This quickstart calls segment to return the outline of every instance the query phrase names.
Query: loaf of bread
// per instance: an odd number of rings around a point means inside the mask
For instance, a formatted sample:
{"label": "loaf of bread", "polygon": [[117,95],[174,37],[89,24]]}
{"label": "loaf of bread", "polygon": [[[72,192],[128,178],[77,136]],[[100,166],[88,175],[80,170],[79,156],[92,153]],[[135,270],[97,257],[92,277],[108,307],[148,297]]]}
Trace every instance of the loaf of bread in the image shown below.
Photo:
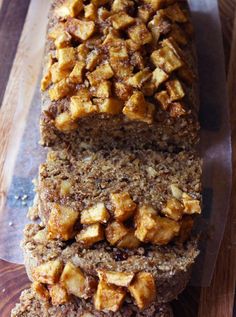
{"label": "loaf of bread", "polygon": [[[26,226],[22,245],[24,252],[25,264],[28,275],[31,280],[38,283],[42,283],[50,288],[54,284],[63,286],[68,294],[80,298],[87,299],[97,310],[104,311],[117,311],[122,309],[123,305],[129,303],[130,307],[137,306],[141,310],[151,306],[153,303],[158,304],[166,303],[176,298],[182,292],[189,280],[192,266],[198,254],[197,243],[197,239],[192,237],[189,241],[184,244],[164,246],[156,246],[140,247],[131,251],[114,248],[113,249],[103,243],[97,244],[95,249],[86,249],[77,242],[63,242],[59,240],[54,240],[48,241],[47,236],[47,229],[38,225],[34,224]],[[110,295],[110,301],[105,299],[107,288],[100,282],[104,279],[113,286]],[[131,289],[134,283],[139,281],[140,276],[140,288],[136,287],[136,292]],[[58,270],[53,270],[52,267],[58,265],[59,262],[61,266],[58,277]],[[124,296],[119,300],[119,291],[124,291]],[[104,297],[98,298],[99,292],[104,292]],[[117,306],[111,309],[115,297]],[[53,301],[59,303],[59,299],[55,301],[58,296],[54,296]]]}
{"label": "loaf of bread", "polygon": [[82,0],[54,0],[49,17],[44,73],[41,84],[43,95],[43,102],[41,120],[41,143],[47,146],[62,147],[71,143],[96,149],[127,146],[141,148],[153,147],[163,149],[189,148],[197,143],[199,126],[198,119],[198,110],[196,60],[193,43],[192,26],[186,1],[164,0],[93,0],[85,4]]}

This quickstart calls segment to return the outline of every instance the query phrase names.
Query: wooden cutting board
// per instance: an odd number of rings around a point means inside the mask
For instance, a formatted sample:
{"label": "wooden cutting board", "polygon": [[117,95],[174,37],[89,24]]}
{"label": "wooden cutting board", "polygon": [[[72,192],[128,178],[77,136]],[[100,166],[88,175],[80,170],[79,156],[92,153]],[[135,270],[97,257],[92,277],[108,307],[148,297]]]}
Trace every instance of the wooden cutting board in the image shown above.
{"label": "wooden cutting board", "polygon": [[[236,0],[219,0],[225,51],[230,106],[231,110],[232,132],[233,164],[233,189],[231,203],[231,207],[224,237],[211,286],[203,289],[190,287],[181,295],[179,300],[173,303],[174,312],[176,317],[228,317],[235,316],[233,313],[235,297],[236,267],[236,149],[236,21],[235,16]],[[3,103],[0,112],[0,172],[3,166],[5,158],[4,156],[5,150],[9,141],[12,136],[10,132],[13,127],[11,118],[13,109],[12,105],[14,101],[14,74],[19,71],[22,51],[22,42],[18,43],[20,37],[25,37],[21,33],[24,25],[28,7],[30,0],[0,0],[0,67],[1,71],[0,82],[0,104]],[[0,260],[0,317],[8,317],[11,309],[18,300],[20,292],[29,285],[29,283],[23,266],[19,265],[14,265]],[[4,193],[0,193],[0,204],[1,198]],[[3,181],[0,174],[0,183]]]}

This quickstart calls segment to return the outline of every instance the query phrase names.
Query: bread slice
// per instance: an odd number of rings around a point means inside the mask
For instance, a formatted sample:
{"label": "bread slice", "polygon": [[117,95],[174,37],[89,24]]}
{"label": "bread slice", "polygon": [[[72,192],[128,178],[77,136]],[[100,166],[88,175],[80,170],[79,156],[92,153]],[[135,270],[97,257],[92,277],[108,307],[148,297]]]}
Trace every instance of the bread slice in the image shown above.
{"label": "bread slice", "polygon": [[[58,238],[64,240],[74,238],[77,233],[98,226],[100,240],[108,240],[113,247],[125,246],[120,240],[128,231],[136,229],[135,235],[142,243],[149,242],[154,242],[152,238],[148,238],[148,231],[143,236],[139,229],[145,229],[144,221],[139,222],[139,215],[149,213],[147,221],[154,217],[155,221],[154,227],[158,227],[158,222],[166,222],[165,226],[170,229],[170,236],[164,238],[163,242],[159,239],[156,244],[167,244],[177,237],[181,236],[181,226],[194,220],[196,214],[201,212],[201,161],[195,152],[163,153],[148,150],[139,151],[119,150],[115,149],[111,151],[102,150],[97,152],[65,150],[49,152],[46,162],[40,166],[37,188],[37,206],[41,220],[48,229],[51,238]],[[83,238],[84,246],[91,246],[95,243],[87,243]],[[121,235],[116,239],[112,236],[114,232]],[[154,240],[158,240],[157,233]],[[81,237],[76,236],[78,242]],[[148,229],[152,230],[151,223]]]}
{"label": "bread slice", "polygon": [[62,305],[57,306],[53,306],[49,301],[45,301],[41,300],[33,290],[30,288],[23,291],[20,298],[20,302],[14,307],[11,313],[11,317],[62,317],[60,316],[72,317],[125,317],[173,317],[172,309],[169,304],[156,305],[154,304],[150,307],[141,312],[133,305],[125,305],[120,312],[114,313],[106,313],[95,311],[94,310],[90,303],[89,303],[84,300],[73,298],[69,303]]}
{"label": "bread slice", "polygon": [[110,0],[90,2],[84,4],[80,1],[72,1],[54,0],[49,16],[44,73],[41,86],[43,93],[43,102],[41,120],[41,143],[46,146],[62,147],[72,143],[80,146],[85,144],[93,149],[129,146],[134,147],[156,147],[162,149],[189,148],[198,142],[199,137],[197,80],[196,63],[192,26],[186,1],[174,1],[170,0],[154,1],[150,0],[126,1]]}
{"label": "bread slice", "polygon": [[[197,238],[192,238],[184,244],[179,245],[157,246],[140,247],[131,251],[125,250],[113,249],[103,243],[97,244],[95,249],[85,249],[78,242],[63,242],[59,240],[47,240],[47,229],[35,224],[31,224],[26,226],[24,233],[24,240],[22,244],[24,254],[26,271],[31,281],[35,280],[35,269],[39,267],[43,264],[58,259],[65,265],[69,262],[80,269],[90,280],[98,280],[98,272],[103,271],[138,273],[136,272],[145,272],[151,274],[155,280],[156,290],[156,297],[155,301],[158,303],[166,303],[176,298],[184,289],[189,280],[192,266],[199,252],[197,246]],[[90,290],[89,297],[97,290]],[[131,301],[129,298],[125,300]]]}

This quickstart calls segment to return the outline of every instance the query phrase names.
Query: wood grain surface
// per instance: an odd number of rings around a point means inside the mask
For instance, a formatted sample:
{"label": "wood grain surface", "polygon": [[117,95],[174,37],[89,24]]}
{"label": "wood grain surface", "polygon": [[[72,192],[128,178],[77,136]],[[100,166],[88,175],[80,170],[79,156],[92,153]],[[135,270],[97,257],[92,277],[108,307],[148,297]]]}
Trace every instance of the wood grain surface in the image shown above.
{"label": "wood grain surface", "polygon": [[[219,5],[221,17],[225,51],[227,72],[229,97],[231,113],[232,137],[233,163],[233,187],[230,212],[225,233],[212,282],[210,287],[201,289],[190,287],[180,296],[180,300],[173,303],[173,307],[175,312],[175,317],[236,317],[236,312],[233,311],[235,298],[236,272],[236,100],[235,96],[236,84],[236,20],[235,16],[236,0],[220,0]],[[0,317],[6,317],[10,316],[10,310],[18,300],[20,292],[29,285],[29,283],[23,266],[10,264],[0,260]],[[27,8],[27,1],[23,0],[0,0],[0,48],[2,41],[2,30],[4,15],[2,8],[6,8],[6,2],[9,6],[15,4],[20,4],[22,11],[18,12],[21,17],[17,17],[19,26],[22,20],[22,15],[26,14]],[[9,45],[9,54],[14,55],[18,44],[16,36]],[[4,74],[5,78],[9,78],[10,72],[15,71],[9,67],[4,69]],[[0,105],[4,85],[0,79]],[[0,64],[2,70],[2,53],[0,50]],[[25,8],[22,10],[21,4]]]}

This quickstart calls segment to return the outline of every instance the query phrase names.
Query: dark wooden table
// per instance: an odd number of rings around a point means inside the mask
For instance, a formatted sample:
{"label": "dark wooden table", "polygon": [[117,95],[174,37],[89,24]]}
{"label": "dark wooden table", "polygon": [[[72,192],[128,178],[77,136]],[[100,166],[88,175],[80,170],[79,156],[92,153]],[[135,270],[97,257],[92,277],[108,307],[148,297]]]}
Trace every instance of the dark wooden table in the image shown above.
{"label": "dark wooden table", "polygon": [[[203,289],[190,287],[180,296],[180,300],[173,303],[173,307],[175,312],[175,316],[188,317],[227,317],[236,316],[236,311],[233,312],[235,299],[236,265],[236,20],[235,16],[236,0],[219,0],[219,4],[224,38],[225,58],[227,73],[229,97],[231,110],[232,130],[233,164],[234,177],[233,178],[233,188],[230,212],[227,225],[211,286]],[[0,0],[0,103],[2,106],[0,109],[0,129],[2,126],[3,114],[6,107],[4,101],[6,97],[9,79],[17,66],[16,60],[19,59],[19,40],[21,36],[27,13],[30,0]],[[8,317],[11,309],[18,300],[20,292],[29,285],[29,282],[23,266],[11,264],[4,261],[0,260],[0,317]],[[5,132],[0,130],[1,134],[0,141],[0,147],[3,151],[0,154],[0,184],[3,180],[1,178],[1,171],[4,164],[4,150],[7,144],[6,140],[3,141]],[[0,193],[0,198],[4,193]]]}

